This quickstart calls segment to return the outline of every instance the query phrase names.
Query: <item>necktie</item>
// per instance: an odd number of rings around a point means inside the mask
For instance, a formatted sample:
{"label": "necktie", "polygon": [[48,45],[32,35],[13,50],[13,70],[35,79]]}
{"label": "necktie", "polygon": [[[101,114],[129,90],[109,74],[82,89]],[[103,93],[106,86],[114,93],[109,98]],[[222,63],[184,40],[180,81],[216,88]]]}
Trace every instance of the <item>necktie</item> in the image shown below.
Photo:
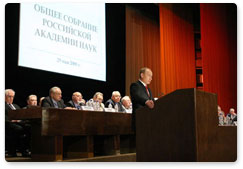
{"label": "necktie", "polygon": [[55,108],[58,108],[58,106],[56,102],[53,102]]}
{"label": "necktie", "polygon": [[81,106],[79,105],[78,104],[76,108],[79,110],[81,109]]}
{"label": "necktie", "polygon": [[150,97],[149,91],[147,86],[145,86],[148,96]]}
{"label": "necktie", "polygon": [[9,105],[12,110],[16,110],[16,108],[11,104],[9,104]]}

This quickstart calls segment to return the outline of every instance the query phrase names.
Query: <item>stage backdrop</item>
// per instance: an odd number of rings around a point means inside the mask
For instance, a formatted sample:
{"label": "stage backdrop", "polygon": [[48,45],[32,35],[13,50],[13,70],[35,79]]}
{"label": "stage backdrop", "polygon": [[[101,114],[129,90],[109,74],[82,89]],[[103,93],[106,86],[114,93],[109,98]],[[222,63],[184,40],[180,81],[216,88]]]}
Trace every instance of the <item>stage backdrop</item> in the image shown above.
{"label": "stage backdrop", "polygon": [[126,94],[129,94],[129,87],[132,82],[138,80],[138,73],[140,68],[145,66],[151,68],[153,72],[153,80],[150,85],[150,87],[155,97],[160,97],[162,93],[167,94],[177,89],[184,88],[192,88],[196,87],[195,58],[194,36],[193,27],[193,14],[192,5],[180,4],[160,4],[154,8],[154,13],[157,17],[151,17],[152,14],[146,14],[138,10],[127,5],[126,8]]}
{"label": "stage backdrop", "polygon": [[231,107],[237,108],[237,10],[235,4],[200,4],[201,28],[201,42],[203,70],[204,82],[204,90],[210,92],[217,93],[218,97],[218,103],[226,114]]}
{"label": "stage backdrop", "polygon": [[149,67],[153,72],[153,78],[152,82],[149,86],[151,89],[154,96],[157,97],[161,92],[161,73],[160,68],[161,70],[160,62],[159,29],[159,17],[158,19],[159,10],[158,6],[149,4],[146,6],[151,9],[151,11],[143,12],[139,9],[143,5],[138,5],[134,7],[130,5],[126,5],[126,94],[130,96],[130,84],[138,80],[139,76],[139,70],[143,67]]}
{"label": "stage backdrop", "polygon": [[162,78],[161,82],[162,90],[165,94],[169,93],[177,89],[184,88],[196,88],[195,60],[194,34],[193,27],[193,11],[189,5],[181,4],[160,4],[160,36],[161,58],[161,70]]}

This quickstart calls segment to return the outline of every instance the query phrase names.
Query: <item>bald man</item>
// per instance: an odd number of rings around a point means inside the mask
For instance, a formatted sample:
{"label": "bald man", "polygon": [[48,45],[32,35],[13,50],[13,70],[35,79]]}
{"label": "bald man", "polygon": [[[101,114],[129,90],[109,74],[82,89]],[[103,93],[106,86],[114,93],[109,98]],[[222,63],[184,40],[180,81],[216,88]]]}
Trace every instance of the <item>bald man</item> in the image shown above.
{"label": "bald man", "polygon": [[72,107],[77,109],[80,110],[82,105],[83,106],[86,104],[82,101],[83,97],[82,94],[79,92],[74,92],[72,96],[72,100],[70,100],[67,104],[66,102],[66,106]]}

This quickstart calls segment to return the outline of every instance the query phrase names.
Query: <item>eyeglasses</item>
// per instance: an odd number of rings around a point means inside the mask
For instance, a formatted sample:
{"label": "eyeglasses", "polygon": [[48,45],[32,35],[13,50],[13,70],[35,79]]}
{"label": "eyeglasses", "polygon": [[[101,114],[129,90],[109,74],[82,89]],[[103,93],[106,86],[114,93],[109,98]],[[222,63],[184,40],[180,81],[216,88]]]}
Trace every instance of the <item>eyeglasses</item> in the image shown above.
{"label": "eyeglasses", "polygon": [[8,96],[6,97],[13,98],[14,98],[14,96]]}

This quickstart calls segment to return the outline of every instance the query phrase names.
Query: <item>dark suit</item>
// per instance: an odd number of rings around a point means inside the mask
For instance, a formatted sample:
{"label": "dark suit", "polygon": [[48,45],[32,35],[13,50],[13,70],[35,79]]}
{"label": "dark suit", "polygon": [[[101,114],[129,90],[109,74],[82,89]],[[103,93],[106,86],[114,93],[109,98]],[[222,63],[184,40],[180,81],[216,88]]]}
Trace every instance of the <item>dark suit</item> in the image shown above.
{"label": "dark suit", "polygon": [[[44,107],[55,107],[53,102],[50,96],[45,97],[42,101],[42,102],[41,106]],[[57,101],[58,108],[64,108],[67,106],[63,103],[65,102],[61,99],[60,101]]]}
{"label": "dark suit", "polygon": [[131,84],[130,88],[130,92],[132,104],[133,111],[132,114],[132,126],[135,131],[135,124],[136,124],[135,120],[136,114],[136,110],[141,107],[145,106],[145,102],[148,100],[154,100],[152,94],[151,90],[148,87],[149,94],[151,95],[148,95],[147,91],[144,85],[139,81],[136,82]]}
{"label": "dark suit", "polygon": [[[72,100],[70,100],[67,104],[66,102],[66,106],[74,108],[77,108]],[[84,103],[80,103],[79,106],[84,106],[85,104]],[[81,109],[81,108],[80,107],[80,109]]]}
{"label": "dark suit", "polygon": [[[111,99],[110,99],[106,101],[105,106],[106,107],[108,107],[111,103],[112,107],[113,108],[114,108],[116,103],[115,102]],[[125,112],[125,110],[122,106],[122,103],[120,102],[117,103],[118,105],[118,111],[121,112]]]}
{"label": "dark suit", "polygon": [[[10,106],[5,102],[5,123],[8,122],[10,122],[8,118],[8,113],[11,109],[12,110]],[[12,104],[16,109],[20,109],[20,107],[16,104]]]}
{"label": "dark suit", "polygon": [[[24,157],[26,154],[26,149],[29,149],[30,147],[30,126],[23,121],[19,122],[11,122],[8,117],[8,112],[13,109],[5,102],[5,148],[8,152],[8,154],[12,156],[16,156],[16,149],[18,149],[22,154]],[[21,108],[17,105],[15,104],[11,104],[16,108],[14,109],[19,109]]]}

